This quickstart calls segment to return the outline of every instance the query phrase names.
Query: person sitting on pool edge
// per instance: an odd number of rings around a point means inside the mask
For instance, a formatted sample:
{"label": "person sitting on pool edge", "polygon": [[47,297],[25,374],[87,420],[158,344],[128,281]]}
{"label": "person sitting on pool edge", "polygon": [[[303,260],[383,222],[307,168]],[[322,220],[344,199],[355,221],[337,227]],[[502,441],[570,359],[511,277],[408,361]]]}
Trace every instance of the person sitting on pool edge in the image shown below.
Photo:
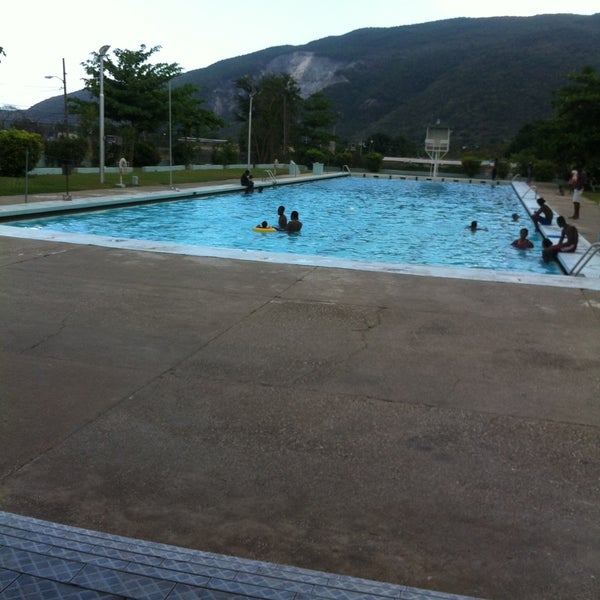
{"label": "person sitting on pool edge", "polygon": [[302,227],[302,222],[299,221],[299,216],[298,211],[291,211],[291,218],[286,227],[286,231],[291,233],[292,232],[299,232]]}
{"label": "person sitting on pool edge", "polygon": [[520,237],[514,240],[511,244],[515,248],[523,250],[533,248],[534,246],[532,242],[527,238],[528,234],[528,229],[522,228],[520,231]]}
{"label": "person sitting on pool edge", "polygon": [[534,212],[532,216],[532,220],[537,226],[538,224],[545,225],[551,225],[553,217],[553,212],[551,208],[547,205],[544,198],[541,197],[536,200],[540,208]]}
{"label": "person sitting on pool edge", "polygon": [[249,193],[253,192],[254,184],[250,171],[246,169],[240,178],[240,182],[242,186],[246,188],[245,193]]}
{"label": "person sitting on pool edge", "polygon": [[285,214],[285,207],[283,206],[279,206],[277,210],[278,218],[278,228],[282,230],[285,230],[288,222],[287,218]]}
{"label": "person sitting on pool edge", "polygon": [[578,243],[578,231],[576,227],[567,223],[566,219],[562,216],[558,216],[556,221],[557,225],[562,229],[560,238],[558,243],[549,247],[543,249],[543,257],[545,262],[549,262],[557,257],[558,253],[572,253],[576,251]]}

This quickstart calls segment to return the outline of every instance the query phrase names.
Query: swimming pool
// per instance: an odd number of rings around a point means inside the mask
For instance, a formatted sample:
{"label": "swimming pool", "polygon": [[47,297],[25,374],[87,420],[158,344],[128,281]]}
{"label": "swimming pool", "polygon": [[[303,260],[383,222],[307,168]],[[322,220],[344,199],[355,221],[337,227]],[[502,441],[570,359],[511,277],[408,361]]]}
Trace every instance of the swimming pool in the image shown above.
{"label": "swimming pool", "polygon": [[[372,178],[346,177],[298,185],[276,186],[251,195],[231,194],[192,198],[174,201],[11,222],[12,226],[130,239],[159,241],[180,244],[287,254],[319,256],[390,263],[485,269],[542,274],[560,274],[557,264],[541,262],[541,242],[511,186]],[[304,225],[301,234],[257,233],[251,229],[264,219],[275,224],[278,205],[285,205],[288,218],[291,210],[298,210]],[[520,252],[509,245],[523,226],[528,227],[535,249]],[[473,233],[466,226],[476,219],[482,229]],[[513,212],[521,215],[518,222],[512,221]]]}

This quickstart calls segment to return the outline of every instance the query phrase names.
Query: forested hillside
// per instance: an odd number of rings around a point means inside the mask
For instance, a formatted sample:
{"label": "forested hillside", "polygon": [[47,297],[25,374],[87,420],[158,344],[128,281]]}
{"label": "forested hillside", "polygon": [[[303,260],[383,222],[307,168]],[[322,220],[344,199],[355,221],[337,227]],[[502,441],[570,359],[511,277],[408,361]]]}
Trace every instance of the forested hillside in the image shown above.
{"label": "forested hillside", "polygon": [[[298,82],[304,96],[321,90],[334,100],[339,117],[335,133],[349,140],[357,141],[379,131],[394,136],[403,134],[421,144],[427,126],[439,121],[453,130],[452,144],[453,148],[501,146],[511,139],[524,124],[551,116],[553,91],[566,83],[565,75],[589,65],[600,71],[600,13],[592,16],[562,15],[544,15],[532,17],[462,18],[409,26],[361,29],[342,36],[329,37],[300,46],[281,46],[219,62],[209,67],[188,72],[178,77],[175,84],[192,83],[200,87],[200,96],[207,100],[205,106],[230,122],[223,134],[235,135],[238,126],[234,117],[236,89],[233,81],[245,75],[259,77],[267,73],[290,73]],[[30,109],[31,116],[41,113],[44,102]],[[202,52],[201,41],[197,48],[190,47],[190,52]]]}
{"label": "forested hillside", "polygon": [[336,133],[358,139],[377,131],[384,131],[392,135],[403,133],[415,140],[422,140],[426,126],[439,120],[453,130],[453,145],[483,146],[510,139],[525,123],[551,115],[552,91],[565,83],[564,76],[586,64],[600,68],[600,14],[592,16],[554,15],[523,18],[455,19],[404,27],[358,30],[343,36],[325,38],[300,47],[280,47],[218,63],[208,68],[188,73],[185,78],[202,87],[211,107],[227,118],[230,105],[230,83],[236,76],[266,72],[274,68],[274,63],[293,72],[299,53],[304,53],[307,67],[298,79],[302,85],[304,80],[318,79],[319,71],[325,72],[324,90],[335,102],[342,116]]}

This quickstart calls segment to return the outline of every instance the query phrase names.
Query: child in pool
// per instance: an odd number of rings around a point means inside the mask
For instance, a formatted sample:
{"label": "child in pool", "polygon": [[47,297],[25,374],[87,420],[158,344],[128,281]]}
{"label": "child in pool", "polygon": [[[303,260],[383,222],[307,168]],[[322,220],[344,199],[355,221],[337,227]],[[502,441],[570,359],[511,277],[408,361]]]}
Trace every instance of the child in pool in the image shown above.
{"label": "child in pool", "polygon": [[528,239],[528,229],[522,228],[520,231],[520,236],[512,242],[511,246],[522,250],[529,249],[534,247],[533,243]]}

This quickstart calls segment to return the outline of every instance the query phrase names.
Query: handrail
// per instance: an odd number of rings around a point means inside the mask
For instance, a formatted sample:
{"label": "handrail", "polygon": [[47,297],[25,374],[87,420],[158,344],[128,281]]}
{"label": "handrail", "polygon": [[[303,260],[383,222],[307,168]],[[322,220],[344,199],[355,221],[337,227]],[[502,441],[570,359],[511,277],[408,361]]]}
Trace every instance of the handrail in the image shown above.
{"label": "handrail", "polygon": [[535,199],[537,199],[537,187],[535,186],[529,186],[529,189],[525,192],[521,198],[522,201],[524,201],[527,196],[530,192],[533,192],[534,198]]}
{"label": "handrail", "polygon": [[600,252],[600,242],[597,242],[590,245],[589,247],[584,253],[573,267],[568,274],[576,276],[580,273],[583,268],[591,259],[595,255]]}
{"label": "handrail", "polygon": [[350,173],[351,173],[350,169],[348,165],[343,165],[342,170],[347,172]]}
{"label": "handrail", "polygon": [[263,181],[267,180],[267,179],[275,183],[277,182],[276,176],[271,170],[267,169],[265,171],[266,177],[263,177]]}

